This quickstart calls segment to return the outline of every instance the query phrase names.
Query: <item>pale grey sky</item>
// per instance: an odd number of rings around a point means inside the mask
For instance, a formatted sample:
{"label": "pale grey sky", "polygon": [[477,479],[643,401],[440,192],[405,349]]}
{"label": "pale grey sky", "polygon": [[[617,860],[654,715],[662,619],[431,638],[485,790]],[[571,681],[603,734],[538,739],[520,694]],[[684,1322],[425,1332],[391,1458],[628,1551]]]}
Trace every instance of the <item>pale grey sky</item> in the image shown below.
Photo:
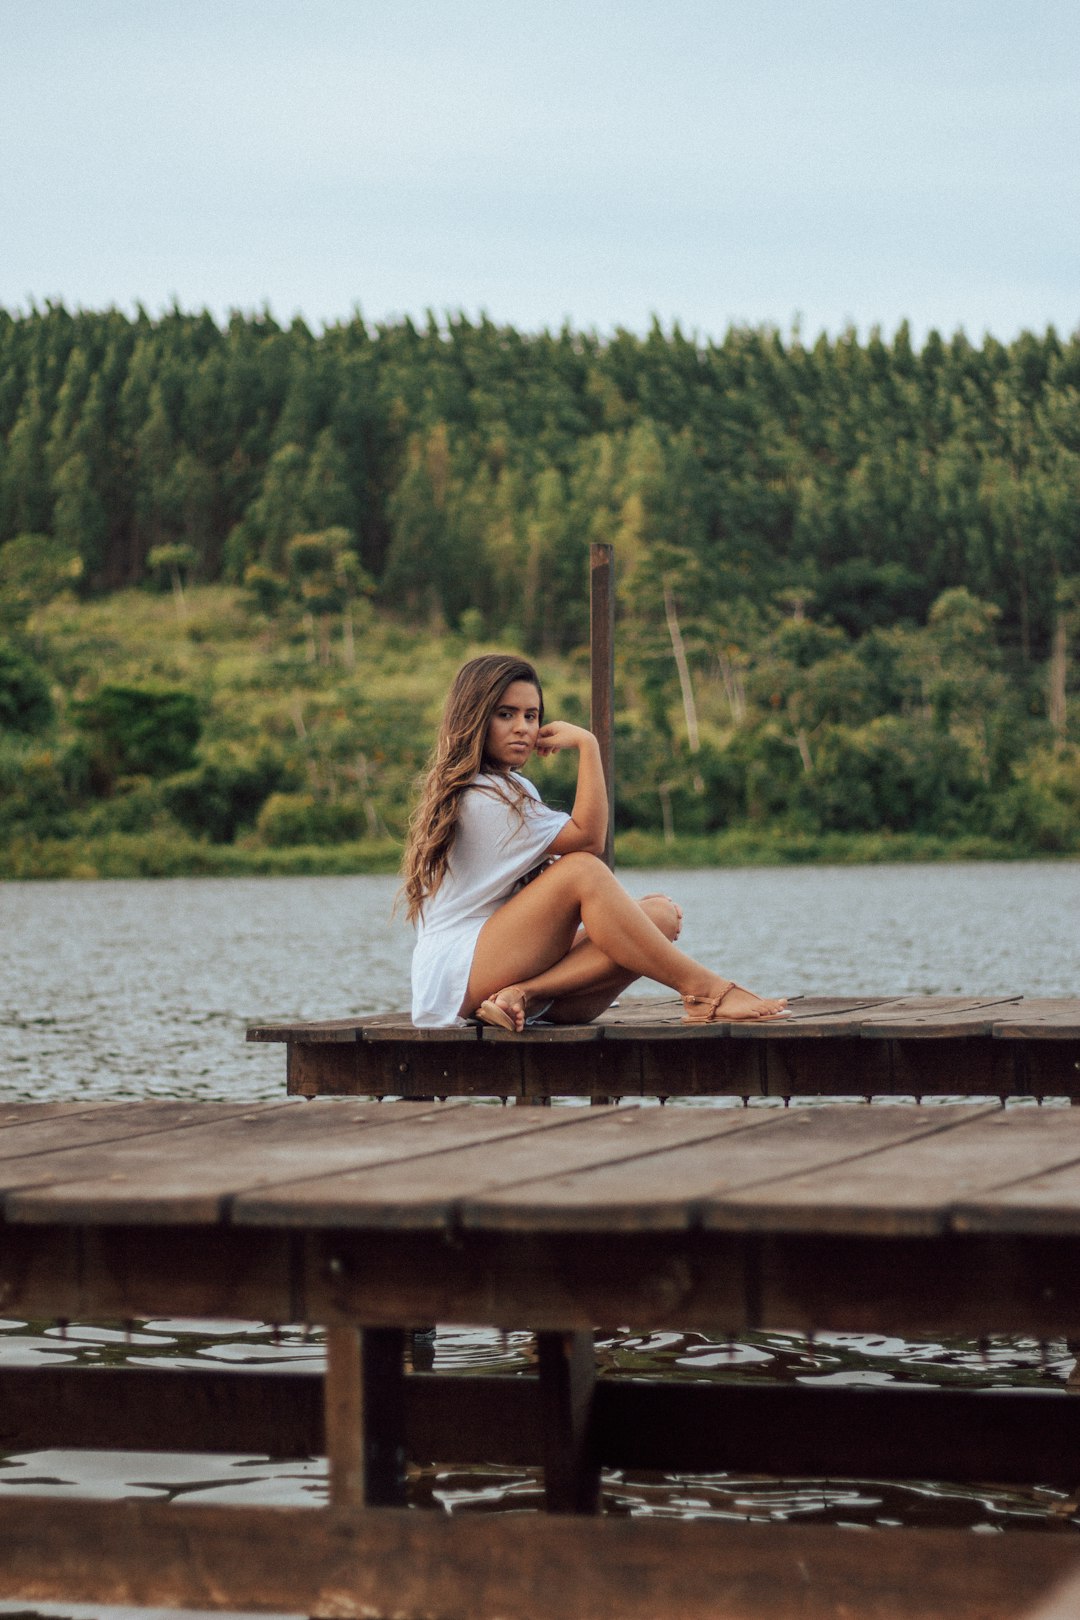
{"label": "pale grey sky", "polygon": [[0,305],[18,309],[53,296],[81,306],[209,307],[216,315],[268,306],[284,322],[299,312],[316,328],[359,308],[369,320],[461,310],[522,327],[647,328],[652,315],[703,337],[721,336],[729,323],[801,323],[805,334],[911,321],[917,340],[930,328],[1011,339],[1021,328],[1080,328],[1080,7],[1075,0],[549,0],[24,0],[0,0]]}

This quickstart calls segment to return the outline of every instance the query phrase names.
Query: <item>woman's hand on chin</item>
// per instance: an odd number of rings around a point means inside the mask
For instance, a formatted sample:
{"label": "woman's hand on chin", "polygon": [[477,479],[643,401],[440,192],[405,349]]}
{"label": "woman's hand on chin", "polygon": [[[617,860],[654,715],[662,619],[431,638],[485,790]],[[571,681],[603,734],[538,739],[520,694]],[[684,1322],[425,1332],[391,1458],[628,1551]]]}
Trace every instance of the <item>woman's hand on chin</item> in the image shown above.
{"label": "woman's hand on chin", "polygon": [[595,740],[592,733],[585,728],[566,722],[554,721],[544,725],[538,733],[534,751],[542,757],[548,757],[565,750],[579,750]]}

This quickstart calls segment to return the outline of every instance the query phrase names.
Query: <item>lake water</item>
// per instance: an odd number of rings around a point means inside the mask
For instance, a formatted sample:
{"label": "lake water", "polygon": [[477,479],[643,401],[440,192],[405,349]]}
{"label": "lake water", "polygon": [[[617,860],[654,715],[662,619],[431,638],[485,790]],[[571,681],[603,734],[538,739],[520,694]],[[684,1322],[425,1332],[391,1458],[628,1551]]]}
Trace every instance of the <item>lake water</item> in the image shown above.
{"label": "lake water", "polygon": [[[282,1094],[284,1050],[243,1042],[248,1022],[359,1015],[407,1006],[411,930],[390,916],[397,881],[389,876],[303,879],[208,879],[0,885],[0,1101],[61,1096],[256,1099]],[[757,990],[789,993],[1073,994],[1080,983],[1080,862],[631,872],[624,880],[635,895],[662,889],[686,909],[681,947]]]}
{"label": "lake water", "polygon": [[[70,1098],[274,1099],[284,1090],[284,1048],[244,1044],[248,1022],[359,1015],[407,1006],[410,930],[390,915],[396,879],[225,879],[0,885],[0,1101]],[[1080,985],[1080,862],[628,873],[624,880],[635,895],[661,889],[682,902],[687,916],[681,944],[692,954],[759,990],[771,992],[1072,995]],[[925,1344],[838,1334],[807,1340],[774,1331],[726,1345],[699,1334],[616,1335],[597,1347],[606,1376],[662,1370],[671,1376],[867,1383],[896,1381],[1060,1389],[1072,1362],[1062,1343],[1042,1346],[1023,1339]],[[875,1482],[779,1481],[727,1476],[670,1479],[605,1475],[605,1500],[609,1511],[870,1524],[961,1524],[987,1534],[1016,1522],[1043,1529],[1076,1528],[1076,1503],[1058,1491],[981,1489]],[[271,1464],[262,1459],[53,1453],[0,1457],[0,1485],[58,1494],[185,1496],[204,1501],[311,1503],[325,1489],[322,1461]],[[274,1332],[259,1324],[154,1321],[134,1326],[0,1322],[0,1362],[127,1360],[140,1365],[318,1363],[322,1349],[298,1327]],[[417,1469],[410,1499],[456,1512],[508,1508],[539,1502],[539,1475],[519,1469]],[[438,1334],[435,1369],[520,1371],[531,1364],[530,1336],[447,1328]],[[88,1615],[107,1611],[63,1604],[63,1614]]]}

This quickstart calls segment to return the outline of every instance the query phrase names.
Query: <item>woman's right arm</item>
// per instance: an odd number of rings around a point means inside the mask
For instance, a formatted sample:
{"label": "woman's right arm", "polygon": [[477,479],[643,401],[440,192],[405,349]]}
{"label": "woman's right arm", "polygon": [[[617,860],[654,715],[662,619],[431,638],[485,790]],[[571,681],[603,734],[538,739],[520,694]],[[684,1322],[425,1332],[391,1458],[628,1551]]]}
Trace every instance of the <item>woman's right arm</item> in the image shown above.
{"label": "woman's right arm", "polygon": [[548,853],[560,855],[580,851],[601,855],[605,849],[608,827],[608,802],[599,746],[595,736],[585,728],[562,722],[553,722],[540,729],[535,750],[542,758],[567,749],[577,750],[579,760],[576,792],[570,819],[553,842]]}

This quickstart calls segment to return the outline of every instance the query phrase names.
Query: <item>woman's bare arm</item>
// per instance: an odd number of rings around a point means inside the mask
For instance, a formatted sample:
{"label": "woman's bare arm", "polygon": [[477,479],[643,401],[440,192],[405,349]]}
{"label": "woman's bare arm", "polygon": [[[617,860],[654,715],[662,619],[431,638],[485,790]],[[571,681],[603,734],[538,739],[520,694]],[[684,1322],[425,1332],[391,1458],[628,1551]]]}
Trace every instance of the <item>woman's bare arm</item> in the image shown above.
{"label": "woman's bare arm", "polygon": [[542,758],[570,748],[578,752],[578,777],[571,818],[550,847],[548,853],[560,855],[580,851],[601,855],[605,848],[608,825],[608,802],[599,746],[595,737],[587,729],[564,722],[553,722],[540,729],[535,750]]}

